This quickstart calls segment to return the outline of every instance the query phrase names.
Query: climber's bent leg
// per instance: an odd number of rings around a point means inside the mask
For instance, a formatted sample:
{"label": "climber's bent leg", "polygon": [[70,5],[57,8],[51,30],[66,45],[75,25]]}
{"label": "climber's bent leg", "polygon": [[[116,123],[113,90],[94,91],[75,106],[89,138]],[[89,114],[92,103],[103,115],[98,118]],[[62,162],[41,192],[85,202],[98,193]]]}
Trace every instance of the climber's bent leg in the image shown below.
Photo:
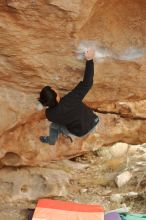
{"label": "climber's bent leg", "polygon": [[60,132],[60,125],[55,123],[53,123],[50,125],[49,136],[41,136],[40,139],[41,142],[46,143],[52,145],[54,145],[56,142],[58,138],[58,136]]}
{"label": "climber's bent leg", "polygon": [[72,137],[73,136],[65,126],[60,126],[60,131],[65,137],[69,138],[71,142],[73,142]]}

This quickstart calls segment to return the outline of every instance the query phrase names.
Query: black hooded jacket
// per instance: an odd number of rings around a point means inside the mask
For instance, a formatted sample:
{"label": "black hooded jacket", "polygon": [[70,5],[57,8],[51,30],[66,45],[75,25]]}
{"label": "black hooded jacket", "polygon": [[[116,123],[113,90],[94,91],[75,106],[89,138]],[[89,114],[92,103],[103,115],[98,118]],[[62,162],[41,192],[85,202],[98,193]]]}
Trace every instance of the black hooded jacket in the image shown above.
{"label": "black hooded jacket", "polygon": [[85,70],[83,81],[79,82],[79,84],[70,92],[61,99],[58,105],[53,108],[47,108],[46,111],[46,116],[49,121],[66,126],[69,131],[73,134],[80,137],[86,134],[95,126],[94,121],[97,117],[90,108],[85,105],[82,101],[85,96],[91,88],[93,84],[94,68],[94,64],[93,60],[88,60],[90,61],[86,61],[86,65]]}

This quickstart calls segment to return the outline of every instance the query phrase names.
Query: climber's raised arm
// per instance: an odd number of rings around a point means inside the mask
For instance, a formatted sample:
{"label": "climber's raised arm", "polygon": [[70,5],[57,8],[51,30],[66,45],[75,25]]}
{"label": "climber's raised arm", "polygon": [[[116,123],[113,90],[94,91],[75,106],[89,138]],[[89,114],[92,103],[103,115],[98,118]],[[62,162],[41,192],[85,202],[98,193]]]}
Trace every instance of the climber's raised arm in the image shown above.
{"label": "climber's raised arm", "polygon": [[91,88],[93,84],[94,68],[94,64],[93,60],[94,56],[94,50],[90,48],[85,52],[85,55],[86,63],[85,70],[83,80],[84,81],[80,81],[80,82],[71,92],[66,95],[68,97],[73,99],[77,99],[82,100]]}

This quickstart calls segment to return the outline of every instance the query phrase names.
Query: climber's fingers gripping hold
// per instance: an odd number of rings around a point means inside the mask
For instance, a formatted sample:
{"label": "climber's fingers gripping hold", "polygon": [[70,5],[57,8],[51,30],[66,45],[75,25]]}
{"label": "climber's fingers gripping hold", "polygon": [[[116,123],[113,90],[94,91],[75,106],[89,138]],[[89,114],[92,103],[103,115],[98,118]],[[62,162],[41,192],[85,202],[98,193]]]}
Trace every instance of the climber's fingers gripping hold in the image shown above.
{"label": "climber's fingers gripping hold", "polygon": [[85,59],[87,60],[91,60],[95,57],[94,56],[95,53],[93,48],[88,48],[86,52],[85,53]]}

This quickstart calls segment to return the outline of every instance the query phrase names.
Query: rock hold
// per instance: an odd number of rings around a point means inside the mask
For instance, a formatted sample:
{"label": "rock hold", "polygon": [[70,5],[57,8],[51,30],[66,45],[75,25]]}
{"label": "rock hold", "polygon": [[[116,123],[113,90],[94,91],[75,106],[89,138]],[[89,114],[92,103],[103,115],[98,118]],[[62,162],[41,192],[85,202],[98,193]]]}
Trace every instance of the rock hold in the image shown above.
{"label": "rock hold", "polygon": [[130,171],[126,171],[122,173],[116,177],[115,181],[118,187],[121,187],[125,185],[132,177],[132,173],[128,172]]}

